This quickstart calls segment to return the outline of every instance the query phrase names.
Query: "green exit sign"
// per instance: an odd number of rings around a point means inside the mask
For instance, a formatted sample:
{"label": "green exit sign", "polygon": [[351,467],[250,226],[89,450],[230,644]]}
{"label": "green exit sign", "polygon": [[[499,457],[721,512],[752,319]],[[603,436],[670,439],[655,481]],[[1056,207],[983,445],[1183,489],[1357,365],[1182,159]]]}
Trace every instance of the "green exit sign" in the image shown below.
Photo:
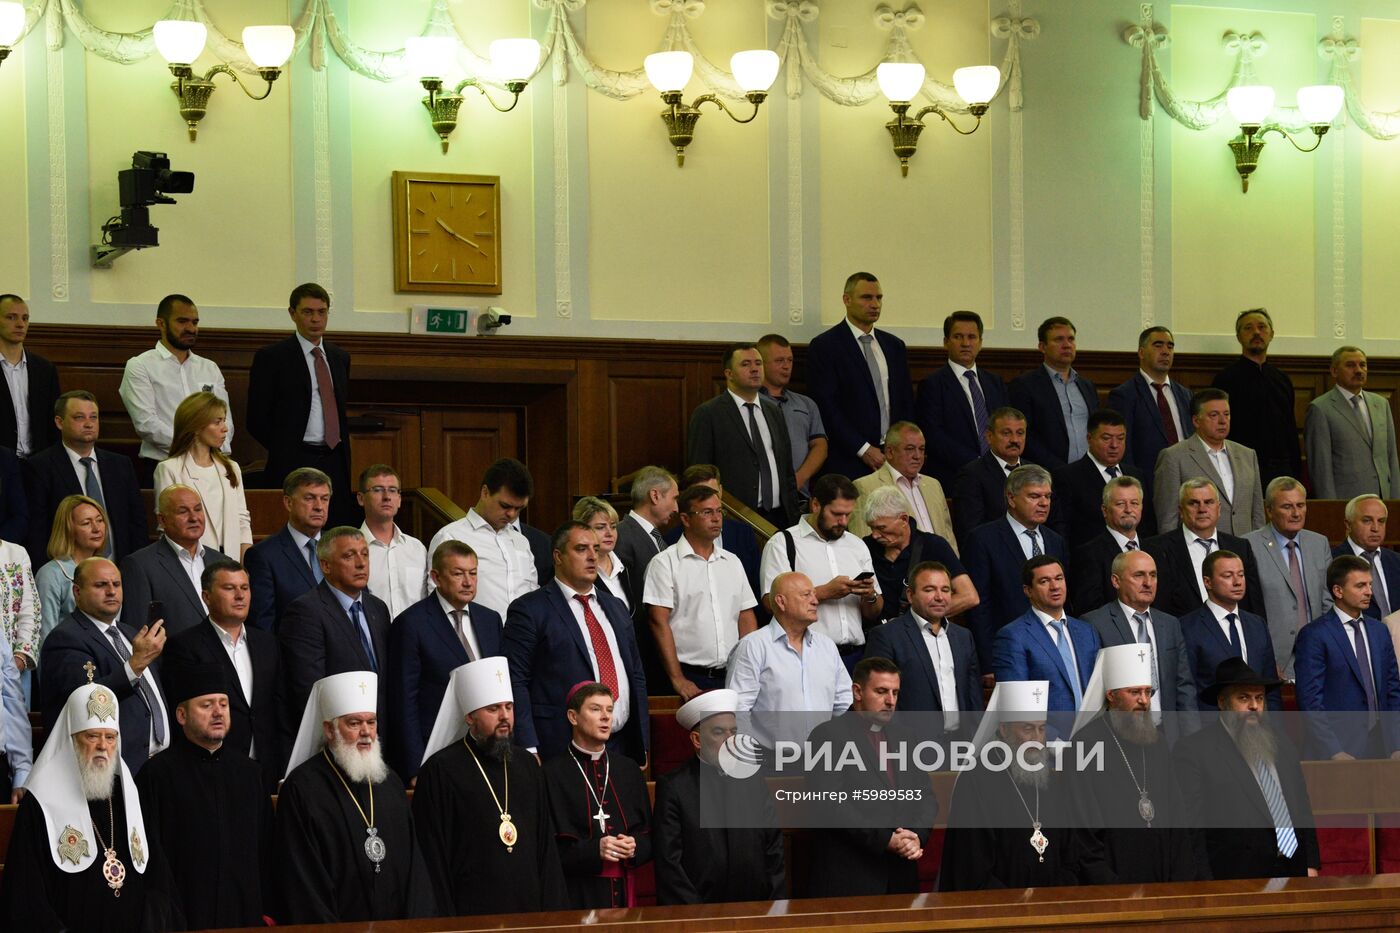
{"label": "green exit sign", "polygon": [[466,334],[468,321],[468,312],[463,309],[428,309],[425,319],[425,331],[430,334]]}

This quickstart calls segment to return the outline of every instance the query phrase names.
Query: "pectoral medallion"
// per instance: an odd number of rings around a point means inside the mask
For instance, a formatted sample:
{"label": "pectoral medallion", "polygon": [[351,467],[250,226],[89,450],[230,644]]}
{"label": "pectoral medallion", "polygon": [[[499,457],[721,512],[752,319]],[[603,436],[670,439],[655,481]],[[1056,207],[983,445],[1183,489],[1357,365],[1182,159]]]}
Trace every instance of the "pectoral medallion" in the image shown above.
{"label": "pectoral medallion", "polygon": [[386,844],[378,834],[376,826],[367,827],[367,837],[364,843],[364,850],[367,857],[374,865],[375,874],[381,873],[381,864],[386,857],[387,851]]}
{"label": "pectoral medallion", "polygon": [[1038,853],[1038,862],[1044,863],[1044,853],[1048,847],[1049,843],[1048,839],[1041,831],[1041,823],[1033,822],[1033,832],[1029,840],[1031,847]]}
{"label": "pectoral medallion", "polygon": [[106,847],[104,861],[102,867],[102,874],[109,887],[114,893],[114,897],[120,897],[121,889],[124,883],[126,872],[124,865],[117,857],[115,849]]}
{"label": "pectoral medallion", "polygon": [[511,819],[511,814],[503,812],[500,816],[501,822],[498,828],[498,833],[500,840],[506,847],[508,852],[513,852],[513,847],[518,838],[518,831]]}
{"label": "pectoral medallion", "polygon": [[1155,819],[1155,807],[1145,790],[1142,790],[1138,806],[1138,811],[1140,816],[1147,824],[1150,829],[1152,821]]}

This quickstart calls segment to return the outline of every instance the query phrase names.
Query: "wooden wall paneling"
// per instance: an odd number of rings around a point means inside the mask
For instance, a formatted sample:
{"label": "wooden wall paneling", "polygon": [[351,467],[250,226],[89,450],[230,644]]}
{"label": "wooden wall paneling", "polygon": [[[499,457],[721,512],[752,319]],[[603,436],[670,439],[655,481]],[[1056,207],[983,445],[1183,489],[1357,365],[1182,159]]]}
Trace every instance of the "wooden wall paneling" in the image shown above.
{"label": "wooden wall paneling", "polygon": [[534,493],[525,514],[525,521],[549,533],[567,518],[571,506],[570,477],[575,459],[559,454],[569,449],[568,385],[552,385],[533,397],[525,409],[524,441],[518,457],[529,465],[534,485]]}
{"label": "wooden wall paneling", "polygon": [[691,407],[688,403],[683,367],[653,363],[630,364],[614,362],[608,370],[608,397],[610,416],[610,476],[620,476],[646,465],[659,465],[675,470],[683,465],[685,428]]}
{"label": "wooden wall paneling", "polygon": [[493,461],[502,457],[521,457],[520,447],[522,411],[518,409],[497,409],[468,411],[438,410],[425,411],[422,416],[422,484],[439,488],[451,499],[465,509],[477,503],[484,471]]}
{"label": "wooden wall paneling", "polygon": [[352,482],[357,482],[361,471],[372,463],[387,463],[399,472],[401,486],[412,488],[422,485],[422,445],[421,416],[417,413],[351,406],[346,413],[351,416],[367,416],[383,421],[385,426],[381,429],[370,431],[358,431],[353,435],[351,451],[352,458],[351,471]]}
{"label": "wooden wall paneling", "polygon": [[577,440],[573,446],[577,456],[569,458],[569,492],[573,495],[601,494],[608,491],[612,474],[612,451],[611,412],[606,361],[593,359],[579,359],[577,377],[567,386],[569,419],[568,438]]}

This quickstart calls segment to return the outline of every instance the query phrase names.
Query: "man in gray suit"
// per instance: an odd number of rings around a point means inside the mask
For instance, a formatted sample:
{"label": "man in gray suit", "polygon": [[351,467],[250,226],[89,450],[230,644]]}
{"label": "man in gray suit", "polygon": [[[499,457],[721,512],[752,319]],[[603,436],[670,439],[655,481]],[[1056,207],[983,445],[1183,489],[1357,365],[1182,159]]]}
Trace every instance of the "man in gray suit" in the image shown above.
{"label": "man in gray suit", "polygon": [[199,543],[205,529],[206,518],[199,494],[191,487],[175,484],[163,490],[157,501],[157,521],[163,533],[159,540],[128,555],[121,564],[125,604],[134,625],[146,624],[157,616],[147,618],[149,607],[156,602],[163,604],[162,615],[168,635],[173,636],[204,621],[208,614],[202,598],[200,581],[206,562],[223,556]]}
{"label": "man in gray suit", "polygon": [[1151,709],[1169,744],[1200,729],[1197,687],[1187,658],[1179,623],[1176,617],[1151,607],[1157,592],[1157,570],[1154,558],[1141,549],[1119,553],[1111,564],[1111,578],[1118,598],[1082,616],[1098,633],[1104,647],[1134,643],[1151,646],[1155,662]]}
{"label": "man in gray suit", "polygon": [[1363,350],[1354,346],[1342,346],[1331,356],[1331,371],[1335,384],[1334,388],[1313,400],[1306,411],[1304,432],[1309,467],[1317,497],[1332,499],[1349,499],[1368,493],[1391,499],[1400,498],[1400,463],[1397,459],[1396,433],[1391,407],[1382,397],[1364,391],[1367,375],[1367,357]]}
{"label": "man in gray suit", "polygon": [[[1230,432],[1230,397],[1221,389],[1209,388],[1197,392],[1192,399],[1192,422],[1196,434],[1163,450],[1158,458],[1154,475],[1154,490],[1177,490],[1185,480],[1200,477],[1208,478],[1219,492],[1220,502],[1219,530],[1240,537],[1265,523],[1259,467],[1254,450],[1227,439]],[[1154,502],[1159,531],[1164,533],[1178,527],[1179,519],[1176,503],[1171,496],[1157,495]]]}
{"label": "man in gray suit", "polygon": [[1270,482],[1266,491],[1266,512],[1269,523],[1245,536],[1253,552],[1259,575],[1267,621],[1277,660],[1287,679],[1293,678],[1293,644],[1301,627],[1332,609],[1333,600],[1326,583],[1327,568],[1332,558],[1330,544],[1323,535],[1304,529],[1307,507],[1306,491],[1302,483],[1292,477],[1282,476]]}

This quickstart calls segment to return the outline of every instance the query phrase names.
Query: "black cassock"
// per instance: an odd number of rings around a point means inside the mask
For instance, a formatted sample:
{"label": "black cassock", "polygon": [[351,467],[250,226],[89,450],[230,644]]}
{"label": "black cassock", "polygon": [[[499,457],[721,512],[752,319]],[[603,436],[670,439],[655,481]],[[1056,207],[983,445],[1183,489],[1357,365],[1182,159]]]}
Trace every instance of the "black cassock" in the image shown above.
{"label": "black cassock", "polygon": [[1009,772],[978,768],[959,773],[951,800],[938,883],[939,891],[950,891],[1071,885],[1105,882],[1106,873],[1101,842],[1094,835],[1075,828],[1079,820],[1063,774],[1052,773],[1048,786],[1039,791],[1039,818],[1048,843],[1041,862],[1030,842],[1033,833],[1031,813],[1036,813],[1036,789],[1019,785],[1024,804]]}
{"label": "black cassock", "polygon": [[[110,816],[107,802],[89,802],[91,822],[77,827],[96,857],[84,871],[73,874],[62,871],[54,864],[42,809],[32,794],[26,795],[19,804],[0,889],[0,929],[26,933],[69,931],[88,933],[154,933],[185,927],[172,898],[167,859],[154,839],[147,838],[145,872],[136,871],[131,857],[120,776],[115,783]],[[92,826],[97,826],[104,841],[109,842],[110,821],[115,820],[116,853],[127,873],[117,898],[102,875],[104,851]]]}
{"label": "black cassock", "polygon": [[[418,773],[412,805],[444,917],[562,909],[565,905],[565,887],[550,821],[543,772],[531,755],[516,747],[506,765],[473,746],[481,771],[463,741],[449,745],[428,759]],[[501,814],[482,776],[482,770],[515,826],[518,836],[509,851],[500,838]]]}
{"label": "black cassock", "polygon": [[[569,908],[606,908],[632,906],[635,902],[635,870],[652,859],[651,812],[644,776],[632,758],[605,753],[597,762],[571,745],[567,754],[556,756],[544,765],[553,828],[568,895]],[[600,799],[606,815],[606,835],[628,835],[636,840],[635,856],[623,863],[608,863],[610,875],[604,875],[605,864],[598,851],[602,836],[596,816]]]}
{"label": "black cassock", "polygon": [[782,834],[774,819],[771,794],[762,776],[736,781],[696,758],[657,781],[653,821],[653,846],[658,904],[686,904],[775,899],[783,897],[785,870]]}
{"label": "black cassock", "polygon": [[263,788],[261,767],[235,749],[226,746],[212,753],[185,740],[182,734],[176,733],[169,748],[150,759],[136,777],[147,829],[169,862],[174,894],[190,930],[261,925],[263,915],[272,913],[263,898],[268,890],[273,829],[271,800]]}
{"label": "black cassock", "polygon": [[[1075,742],[1091,746],[1100,742],[1103,749],[1103,770],[1091,768],[1064,775],[1070,779],[1084,828],[1097,834],[1103,845],[1109,883],[1134,883],[1201,880],[1210,878],[1197,867],[1193,831],[1187,827],[1186,812],[1175,777],[1171,754],[1164,738],[1149,746],[1136,745],[1119,737],[1117,745],[1106,716],[1098,718],[1075,735]],[[1139,786],[1143,785],[1144,772],[1153,817],[1151,829],[1141,815]]]}
{"label": "black cassock", "polygon": [[[367,832],[364,820],[324,753],[316,755],[295,769],[281,785],[276,815],[276,850],[279,860],[276,920],[281,924],[403,919],[434,916],[435,906],[431,882],[421,853],[403,785],[393,772],[373,788],[374,823],[386,850],[378,873],[366,853]],[[351,783],[346,779],[366,817],[370,812],[370,788],[364,783]]]}

